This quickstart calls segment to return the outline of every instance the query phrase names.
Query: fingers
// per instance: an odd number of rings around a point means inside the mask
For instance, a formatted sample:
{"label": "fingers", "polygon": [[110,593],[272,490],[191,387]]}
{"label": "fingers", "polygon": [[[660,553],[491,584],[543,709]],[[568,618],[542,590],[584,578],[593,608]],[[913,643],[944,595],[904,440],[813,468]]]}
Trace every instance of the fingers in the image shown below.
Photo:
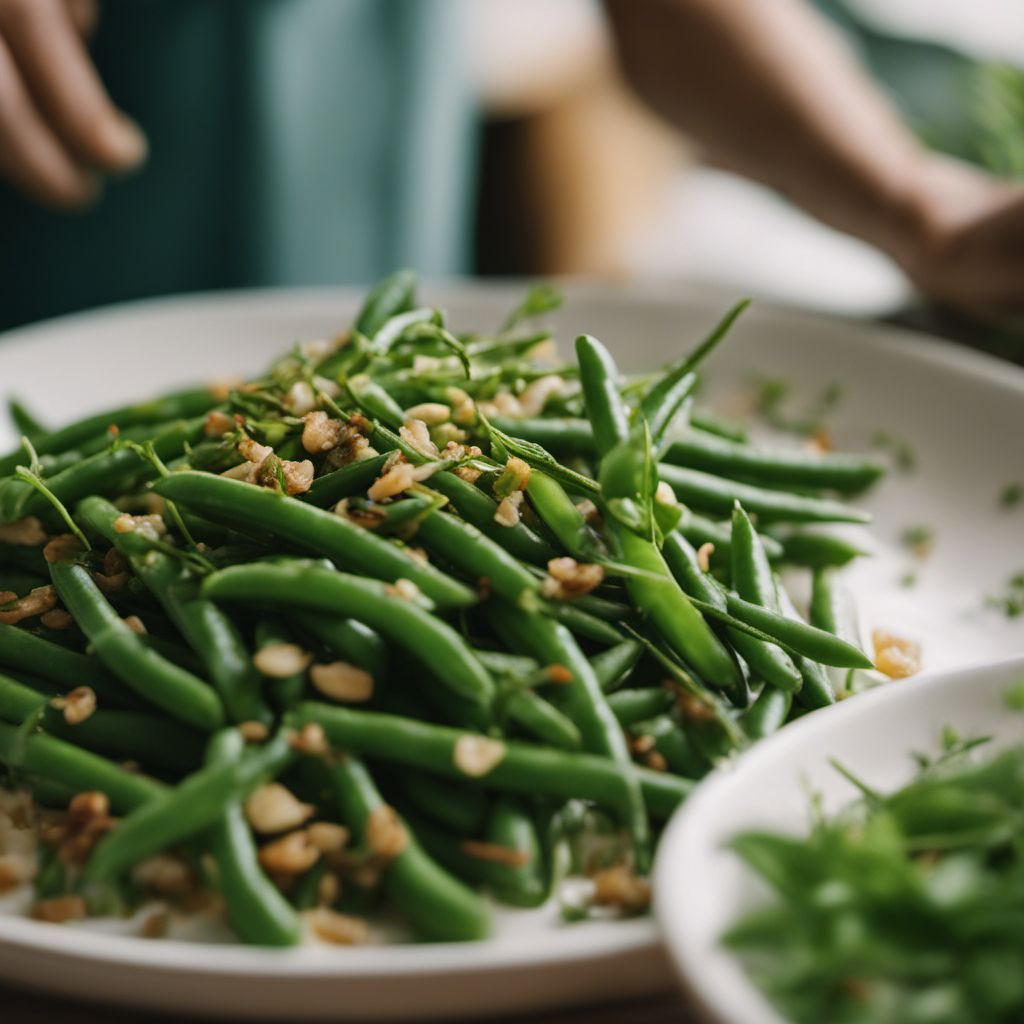
{"label": "fingers", "polygon": [[0,37],[0,173],[24,192],[44,205],[56,207],[73,207],[86,205],[98,196],[98,186],[94,178],[73,161],[38,112],[9,51]]}
{"label": "fingers", "polygon": [[[146,156],[146,142],[139,129],[115,108],[102,85],[64,0],[0,0],[0,29],[38,107],[74,158],[107,171],[127,171],[141,163]],[[85,8],[79,14],[87,15]]]}

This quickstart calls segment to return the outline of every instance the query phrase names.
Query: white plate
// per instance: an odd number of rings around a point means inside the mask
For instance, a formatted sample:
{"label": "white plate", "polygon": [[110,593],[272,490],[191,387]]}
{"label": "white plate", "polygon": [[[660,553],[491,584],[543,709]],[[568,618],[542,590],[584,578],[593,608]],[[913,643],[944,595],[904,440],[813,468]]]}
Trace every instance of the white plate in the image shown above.
{"label": "white plate", "polygon": [[[847,395],[834,421],[840,444],[864,445],[878,428],[907,436],[918,450],[918,472],[884,483],[867,503],[876,513],[880,556],[851,574],[868,620],[923,639],[929,666],[989,658],[1024,647],[1021,631],[982,609],[982,595],[1011,572],[1005,552],[1019,546],[1024,513],[998,513],[995,496],[1002,485],[1023,475],[1019,453],[1010,448],[1024,407],[1024,373],[937,341],[896,331],[762,307],[750,313],[713,361],[716,391],[727,398],[756,371],[786,377],[807,397],[837,378],[846,381]],[[495,939],[477,945],[294,951],[282,954],[242,948],[151,942],[58,928],[0,916],[0,976],[60,992],[182,1012],[313,1019],[420,1018],[507,1012],[656,991],[671,982],[652,921],[556,926],[552,914],[502,914]],[[359,295],[346,289],[222,294],[151,301],[70,317],[11,332],[0,343],[0,394],[16,392],[53,423],[201,378],[227,378],[257,371],[293,340],[330,335],[351,321]],[[734,298],[714,291],[569,284],[567,309],[556,319],[566,339],[584,329],[608,341],[627,369],[649,368],[690,346]],[[522,291],[520,284],[452,285],[425,289],[424,299],[446,306],[459,330],[496,324]],[[897,542],[901,528],[921,520],[935,525],[939,542],[917,588],[907,592],[897,585],[906,559]],[[0,430],[0,449],[14,441]]]}
{"label": "white plate", "polygon": [[820,794],[825,814],[832,814],[858,797],[858,791],[829,764],[833,758],[874,788],[887,793],[908,781],[915,774],[911,752],[938,753],[941,730],[951,724],[962,737],[993,737],[985,752],[1024,740],[1024,715],[1008,710],[1003,696],[1010,685],[1024,681],[1024,657],[987,666],[954,670],[879,689],[787,727],[702,784],[671,823],[664,836],[655,875],[656,911],[668,949],[684,984],[704,1011],[719,1024],[781,1024],[781,1018],[748,978],[737,959],[719,943],[721,935],[766,893],[726,844],[741,831],[765,829],[798,835],[805,834],[810,822],[810,792]]}

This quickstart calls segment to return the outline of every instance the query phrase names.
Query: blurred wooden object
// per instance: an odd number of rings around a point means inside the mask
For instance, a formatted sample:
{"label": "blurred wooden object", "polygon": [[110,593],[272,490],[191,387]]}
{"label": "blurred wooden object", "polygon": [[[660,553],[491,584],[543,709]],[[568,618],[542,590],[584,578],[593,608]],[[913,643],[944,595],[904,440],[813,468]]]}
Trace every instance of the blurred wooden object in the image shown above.
{"label": "blurred wooden object", "polygon": [[685,151],[676,133],[656,120],[631,96],[619,76],[599,8],[583,0],[490,0],[476,6],[468,42],[477,62],[476,75],[487,118],[482,147],[477,234],[477,268],[483,274],[625,274],[627,250],[667,202],[669,186],[683,163]]}

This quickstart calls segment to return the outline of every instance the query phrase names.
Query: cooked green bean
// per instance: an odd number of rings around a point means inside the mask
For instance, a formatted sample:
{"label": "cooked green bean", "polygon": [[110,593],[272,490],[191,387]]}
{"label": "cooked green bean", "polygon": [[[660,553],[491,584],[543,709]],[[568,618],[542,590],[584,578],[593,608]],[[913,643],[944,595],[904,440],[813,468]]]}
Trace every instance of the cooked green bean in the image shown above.
{"label": "cooked green bean", "polygon": [[814,569],[843,566],[857,558],[867,555],[867,551],[845,538],[831,534],[792,531],[781,535],[777,539],[782,543],[782,560],[798,565],[810,567]]}
{"label": "cooked green bean", "polygon": [[608,704],[621,726],[628,727],[637,722],[654,717],[668,710],[676,699],[671,690],[661,687],[646,687],[633,689],[623,689],[607,696]]}
{"label": "cooked green bean", "polygon": [[333,506],[342,498],[364,493],[382,472],[389,455],[385,453],[352,463],[317,478],[306,493],[299,496],[301,500],[322,508]]}
{"label": "cooked green bean", "polygon": [[607,694],[616,690],[627,678],[639,661],[644,651],[643,643],[631,638],[627,638],[614,646],[603,651],[591,658],[591,665],[602,691]]}
{"label": "cooked green bean", "polygon": [[559,749],[578,750],[584,746],[580,731],[571,718],[561,712],[541,696],[529,689],[515,690],[506,697],[504,708],[506,716],[521,728],[537,739]]}

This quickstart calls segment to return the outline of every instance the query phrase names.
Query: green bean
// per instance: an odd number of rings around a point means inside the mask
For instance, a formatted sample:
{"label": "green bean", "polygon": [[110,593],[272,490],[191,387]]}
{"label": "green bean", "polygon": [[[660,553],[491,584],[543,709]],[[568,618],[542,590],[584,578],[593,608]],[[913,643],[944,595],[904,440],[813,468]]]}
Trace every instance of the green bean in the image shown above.
{"label": "green bean", "polygon": [[337,615],[307,610],[295,623],[302,632],[310,635],[330,652],[365,670],[377,679],[382,679],[387,671],[388,653],[386,645],[378,634],[360,621],[352,618],[341,618]]}
{"label": "green bean", "polygon": [[541,668],[540,664],[534,659],[525,655],[513,654],[501,651],[493,651],[476,649],[475,652],[478,659],[484,667],[493,674],[510,676],[517,680],[525,679],[538,673]]}
{"label": "green bean", "polygon": [[99,497],[89,497],[80,503],[76,511],[83,523],[115,545],[118,551],[127,558],[136,574],[156,598],[201,661],[231,720],[269,722],[271,715],[261,695],[261,678],[252,663],[250,655],[235,625],[211,602],[199,596],[200,583],[171,556],[151,550],[147,542],[130,531],[120,532],[115,527],[119,514],[117,508]]}
{"label": "green bean", "polygon": [[333,506],[343,498],[365,493],[382,471],[390,455],[385,453],[351,463],[317,478],[306,493],[299,496],[300,500],[322,508]]}
{"label": "green bean", "polygon": [[664,559],[676,581],[688,596],[712,604],[724,610],[726,606],[725,596],[700,566],[697,553],[687,538],[679,531],[668,534],[664,539],[661,550]]}
{"label": "green bean", "polygon": [[529,689],[513,690],[506,698],[504,708],[506,716],[523,730],[552,747],[565,750],[580,750],[583,745],[582,735],[572,719],[561,712],[541,696]]}
{"label": "green bean", "polygon": [[122,820],[116,829],[107,834],[94,849],[83,873],[83,882],[112,881],[124,871],[142,859],[203,831],[220,819],[231,804],[241,800],[260,785],[279,774],[295,757],[286,733],[280,732],[263,745],[250,747],[238,759],[209,765],[193,773],[159,799],[143,804]]}
{"label": "green bean", "polygon": [[369,417],[385,424],[393,429],[397,429],[403,425],[406,417],[403,409],[379,384],[367,377],[359,380],[350,377],[347,382],[348,389],[359,408]]}
{"label": "green bean", "polygon": [[582,610],[572,602],[553,601],[547,607],[547,615],[566,626],[574,634],[604,645],[616,645],[622,641],[623,635],[615,626]]}
{"label": "green bean", "polygon": [[[524,795],[587,799],[619,813],[626,813],[631,799],[627,778],[620,766],[605,757],[559,751],[511,741],[502,742],[504,753],[500,761],[484,776],[468,776],[460,770],[455,759],[458,740],[471,734],[452,728],[376,712],[358,711],[306,701],[297,708],[292,719],[298,726],[310,721],[320,724],[331,743],[343,750],[406,765],[470,783]],[[634,768],[651,815],[660,818],[668,817],[691,790],[684,780]]]}
{"label": "green bean", "polygon": [[511,436],[535,443],[563,459],[578,457],[591,458],[597,453],[593,432],[590,424],[586,419],[563,417],[530,417],[513,419],[493,416],[491,423],[503,432]]}
{"label": "green bean", "polygon": [[[798,663],[803,679],[803,685],[797,695],[797,700],[803,707],[814,709],[826,706],[835,702],[835,694],[829,676],[821,663],[830,664],[823,659],[813,660],[804,656]],[[778,581],[777,587],[782,614],[799,625],[806,625],[794,605],[785,587]],[[835,638],[852,650],[860,651],[855,642],[848,641],[840,637]],[[869,660],[862,654],[863,661]]]}
{"label": "green bean", "polygon": [[865,523],[870,521],[870,515],[839,502],[795,495],[728,480],[697,470],[661,463],[659,467],[659,477],[671,487],[679,500],[698,509],[720,515],[728,515],[738,500],[749,513],[757,514],[760,522],[844,522]]}
{"label": "green bean", "polygon": [[661,554],[653,543],[628,530],[622,530],[620,537],[624,561],[653,575],[627,577],[626,585],[635,606],[645,611],[667,644],[704,679],[728,692],[738,692],[743,686],[742,675],[734,660],[673,577]]}
{"label": "green bean", "polygon": [[405,772],[400,774],[400,781],[405,793],[421,813],[443,825],[463,834],[474,834],[482,825],[487,809],[487,804],[483,790],[462,785],[422,772]]}
{"label": "green bean", "polygon": [[[677,530],[697,549],[707,542],[714,545],[713,559],[722,558],[728,560],[731,556],[731,530],[729,525],[721,524],[688,510]],[[782,545],[772,536],[762,533],[761,540],[770,561],[779,561],[783,555]]]}
{"label": "green bean", "polygon": [[862,457],[840,453],[818,454],[796,449],[765,449],[734,442],[699,431],[690,431],[671,442],[664,456],[666,462],[726,477],[749,480],[753,483],[774,487],[803,486],[829,489],[850,493],[862,491],[876,481],[884,471],[884,466],[879,462]]}
{"label": "green bean", "polygon": [[408,269],[401,269],[382,279],[369,293],[356,319],[355,329],[364,335],[372,338],[389,319],[409,309],[414,299],[417,282],[416,273]]}
{"label": "green bean", "polygon": [[779,537],[783,550],[782,560],[795,564],[816,569],[844,566],[856,558],[870,554],[845,538],[830,534],[791,531]]}
{"label": "green bean", "polygon": [[437,317],[437,311],[430,307],[418,307],[393,316],[378,329],[371,337],[374,355],[387,355],[393,347],[400,342],[407,333],[417,326],[434,322]]}
{"label": "green bean", "polygon": [[292,606],[354,618],[415,655],[433,672],[440,683],[474,704],[483,715],[487,715],[494,693],[493,682],[460,636],[452,628],[417,605],[393,594],[389,587],[379,582],[336,572],[296,561],[290,564],[256,564],[226,568],[208,577],[203,588],[204,595],[213,600],[278,607]]}
{"label": "green bean", "polygon": [[[444,941],[470,941],[485,938],[491,931],[490,917],[485,905],[474,893],[442,869],[425,853],[413,834],[409,834],[405,847],[388,866],[383,878],[384,887],[402,913],[407,916],[415,931],[421,938]],[[353,757],[323,765],[323,770],[328,777],[343,820],[351,827],[360,841],[364,842],[370,817],[384,802],[365,767]]]}
{"label": "green bean", "polygon": [[552,477],[535,468],[530,471],[526,492],[538,516],[569,554],[581,561],[591,561],[607,555],[603,545],[576,505],[559,482]]}
{"label": "green bean", "polygon": [[582,335],[576,338],[576,350],[587,413],[593,433],[593,438],[598,454],[605,455],[616,445],[629,439],[629,424],[627,415],[618,390],[618,369],[606,348],[596,339],[588,335]]}
{"label": "green bean", "polygon": [[793,693],[766,684],[761,692],[742,717],[741,724],[745,732],[753,739],[760,739],[777,731],[785,723],[792,705]]}
{"label": "green bean", "polygon": [[859,643],[860,630],[857,622],[856,607],[849,592],[838,583],[835,573],[827,568],[820,568],[814,572],[810,610],[810,620],[812,625],[854,644]]}
{"label": "green bean", "polygon": [[736,442],[743,443],[748,440],[748,430],[741,424],[704,409],[691,411],[689,418],[689,424],[694,429]]}
{"label": "green bean", "polygon": [[628,638],[590,658],[591,666],[603,692],[608,694],[616,690],[627,678],[639,661],[644,651],[643,644],[633,638]]}
{"label": "green bean", "polygon": [[642,688],[620,690],[608,696],[608,704],[621,726],[628,727],[640,721],[654,717],[666,711],[672,706],[676,699],[671,690],[661,687],[646,687]]}
{"label": "green bean", "polygon": [[9,418],[17,433],[21,435],[32,437],[48,433],[47,429],[21,401],[14,396],[10,396],[7,401],[7,409]]}
{"label": "green bean", "polygon": [[637,736],[648,737],[654,741],[654,750],[663,757],[670,771],[685,778],[699,779],[704,776],[710,766],[708,761],[699,751],[683,728],[667,714],[660,714],[650,719],[633,723],[631,730]]}
{"label": "green bean", "polygon": [[668,373],[650,389],[643,398],[636,414],[646,421],[653,444],[658,445],[686,401],[690,398],[698,383],[697,374],[681,368]]}
{"label": "green bean", "polygon": [[154,487],[161,495],[226,525],[242,529],[258,528],[314,553],[325,555],[348,570],[393,583],[399,579],[408,579],[441,608],[468,606],[477,600],[472,592],[434,567],[420,562],[401,548],[337,516],[270,490],[227,478],[185,470],[163,479]]}
{"label": "green bean", "polygon": [[540,582],[519,561],[502,546],[482,533],[477,527],[449,513],[440,511],[422,520],[415,538],[431,552],[482,587],[491,589],[513,603],[527,601],[540,590]]}
{"label": "green bean", "polygon": [[[204,414],[217,403],[210,389],[200,388],[171,393],[149,402],[109,410],[84,418],[57,430],[33,437],[33,445],[39,455],[57,453],[78,447],[82,443],[106,432],[112,424],[121,429],[142,425],[166,424],[179,419],[187,420]],[[0,476],[10,475],[18,465],[25,464],[25,453],[19,449],[0,459]]]}
{"label": "green bean", "polygon": [[[258,862],[257,850],[240,801],[236,799],[229,802],[221,820],[212,825],[205,838],[217,866],[217,881],[226,904],[230,922],[237,933],[244,941],[258,945],[275,946],[297,945],[301,938],[300,921],[291,906],[274,884],[265,876]],[[237,729],[228,729],[213,735],[208,748],[206,762],[209,767],[223,766],[238,760],[244,754],[244,741]]]}
{"label": "green bean", "polygon": [[98,659],[68,649],[16,626],[0,623],[0,667],[38,673],[47,680],[67,689],[82,685],[90,686],[102,702],[110,701],[115,704],[138,705],[137,697],[108,674]]}
{"label": "green bean", "polygon": [[[742,507],[737,504],[733,511],[731,557],[733,587],[742,599],[779,613],[779,599],[771,568],[759,537]],[[802,684],[802,675],[787,654],[776,645],[765,643],[735,630],[730,630],[729,636],[755,674],[772,685],[791,692],[798,690]]]}
{"label": "green bean", "polygon": [[203,730],[212,730],[223,722],[223,709],[215,692],[200,679],[163,658],[144,643],[111,607],[85,567],[73,561],[60,561],[50,565],[51,578],[61,599],[89,640],[93,650],[108,669],[147,702],[159,707],[170,715]]}
{"label": "green bean", "polygon": [[42,733],[21,734],[18,726],[0,722],[0,762],[11,769],[20,770],[48,781],[66,786],[74,792],[98,790],[107,794],[115,813],[125,813],[170,791],[164,785],[143,775],[127,771],[111,761],[65,741]]}
{"label": "green bean", "polygon": [[407,539],[417,531],[419,524],[427,520],[446,500],[440,497],[434,499],[422,494],[412,494],[407,497],[385,503],[377,503],[365,498],[355,497],[349,499],[343,513],[339,508],[337,514],[343,514],[350,520],[380,536],[392,536],[397,534]]}

